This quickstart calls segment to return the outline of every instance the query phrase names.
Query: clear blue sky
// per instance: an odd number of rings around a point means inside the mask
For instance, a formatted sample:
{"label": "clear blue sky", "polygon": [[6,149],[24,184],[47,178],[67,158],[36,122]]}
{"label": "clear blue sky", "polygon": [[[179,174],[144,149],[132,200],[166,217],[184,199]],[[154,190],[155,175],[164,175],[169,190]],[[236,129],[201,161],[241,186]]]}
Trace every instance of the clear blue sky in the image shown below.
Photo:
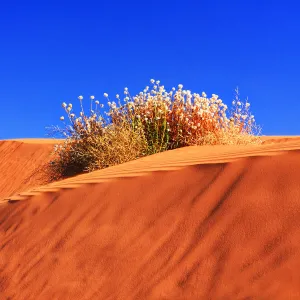
{"label": "clear blue sky", "polygon": [[235,87],[239,86],[242,99],[248,97],[256,122],[262,126],[264,135],[300,135],[299,113],[300,109],[299,87],[300,83],[300,34],[299,1],[230,1],[195,0],[191,1],[112,1],[2,1],[0,12],[1,45],[0,50],[0,82],[1,98],[0,139],[27,137],[44,137],[47,132],[44,127],[61,124],[59,118],[63,113],[61,102],[70,102],[79,109],[77,97],[82,94],[86,99],[91,95],[104,102],[103,93],[122,94],[125,86],[134,94],[148,86],[150,78],[159,79],[168,89],[180,83],[193,92],[217,93],[227,105],[232,102]]}

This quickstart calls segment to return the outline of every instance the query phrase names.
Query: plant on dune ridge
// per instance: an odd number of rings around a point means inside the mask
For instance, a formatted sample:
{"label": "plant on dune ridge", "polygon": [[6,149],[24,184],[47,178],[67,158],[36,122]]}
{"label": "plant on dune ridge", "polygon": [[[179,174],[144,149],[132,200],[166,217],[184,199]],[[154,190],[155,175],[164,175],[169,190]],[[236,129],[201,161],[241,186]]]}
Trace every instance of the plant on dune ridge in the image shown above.
{"label": "plant on dune ridge", "polygon": [[115,165],[138,158],[143,149],[144,145],[143,140],[140,136],[138,131],[131,131],[127,123],[116,125],[109,124],[105,125],[104,119],[96,118],[95,115],[88,117],[83,114],[80,118],[76,119],[68,114],[71,118],[72,126],[66,126],[64,130],[58,128],[54,131],[62,133],[66,137],[62,143],[54,146],[54,158],[49,165],[48,174],[50,173],[52,180],[56,180],[85,172],[89,172]]}
{"label": "plant on dune ridge", "polygon": [[[226,114],[227,107],[218,96],[214,94],[209,99],[203,91],[202,95],[183,89],[183,85],[179,84],[177,89],[173,88],[169,93],[161,83],[151,78],[152,89],[148,86],[140,93],[132,97],[126,87],[124,91],[123,105],[121,104],[120,95],[115,95],[119,105],[109,99],[108,93],[104,93],[104,97],[107,98],[109,109],[107,121],[100,114],[100,110],[104,105],[99,103],[94,96],[90,96],[90,116],[85,115],[83,104],[83,96],[78,97],[81,108],[80,117],[75,115],[72,104],[62,104],[71,125],[65,125],[65,129],[55,128],[55,131],[64,135],[65,139],[63,143],[55,146],[55,157],[51,163],[52,173],[58,178],[71,176],[86,171],[91,171],[111,166],[152,154],[185,146],[198,145],[235,144],[262,143],[260,139],[254,135],[254,130],[258,128],[255,124],[254,116],[249,113],[250,104],[246,101],[245,106],[239,99],[238,88],[236,92],[236,99],[232,102],[234,106],[229,119]],[[64,121],[63,115],[60,119]]]}

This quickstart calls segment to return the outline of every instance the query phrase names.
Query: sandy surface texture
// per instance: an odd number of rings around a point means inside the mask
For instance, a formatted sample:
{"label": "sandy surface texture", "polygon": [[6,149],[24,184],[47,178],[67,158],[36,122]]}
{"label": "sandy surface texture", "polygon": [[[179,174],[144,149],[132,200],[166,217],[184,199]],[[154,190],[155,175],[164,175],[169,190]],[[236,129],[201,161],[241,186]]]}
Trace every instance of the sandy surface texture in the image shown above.
{"label": "sandy surface texture", "polygon": [[42,166],[46,163],[53,148],[53,144],[45,144],[41,143],[29,144],[17,141],[0,141],[0,202],[3,197],[7,197],[17,192],[21,192],[33,187],[41,185],[44,182],[41,177],[39,171]]}
{"label": "sandy surface texture", "polygon": [[[266,143],[258,146],[221,146],[189,147],[158,154],[104,170],[82,175],[49,185],[27,184],[25,173],[34,174],[34,163],[42,165],[51,152],[48,143],[0,142],[0,170],[4,172],[0,179],[1,198],[8,200],[0,205],[0,299],[121,299],[300,299],[300,137],[266,137]],[[18,196],[24,201],[13,201]]]}

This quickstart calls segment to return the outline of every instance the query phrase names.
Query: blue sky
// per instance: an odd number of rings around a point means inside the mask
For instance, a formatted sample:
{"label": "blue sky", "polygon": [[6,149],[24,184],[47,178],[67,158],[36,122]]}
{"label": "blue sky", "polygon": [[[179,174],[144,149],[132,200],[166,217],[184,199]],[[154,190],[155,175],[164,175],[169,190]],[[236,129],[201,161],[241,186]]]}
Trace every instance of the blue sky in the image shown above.
{"label": "blue sky", "polygon": [[97,99],[106,103],[102,93],[121,94],[125,86],[134,94],[143,90],[151,78],[158,79],[169,89],[180,83],[193,92],[217,93],[227,105],[233,100],[235,86],[239,87],[242,99],[248,97],[257,123],[262,126],[264,135],[300,135],[299,114],[300,109],[299,94],[300,70],[300,22],[298,1],[195,1],[57,1],[17,1],[3,1],[0,11],[1,44],[0,51],[0,82],[1,98],[0,139],[28,137],[45,137],[47,126],[62,124],[58,118],[63,114],[61,102],[72,102],[75,108],[79,109],[78,96],[82,95],[87,99],[89,95],[95,95]]}

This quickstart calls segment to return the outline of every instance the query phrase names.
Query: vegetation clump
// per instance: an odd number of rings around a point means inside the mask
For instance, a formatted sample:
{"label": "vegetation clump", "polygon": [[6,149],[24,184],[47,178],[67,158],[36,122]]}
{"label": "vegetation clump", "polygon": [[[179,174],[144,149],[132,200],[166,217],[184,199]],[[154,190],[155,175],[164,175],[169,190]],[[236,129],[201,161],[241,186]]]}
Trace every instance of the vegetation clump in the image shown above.
{"label": "vegetation clump", "polygon": [[[74,114],[72,104],[61,103],[70,123],[63,128],[55,127],[53,132],[62,134],[65,138],[62,143],[55,145],[54,154],[50,167],[53,181],[85,172],[89,172],[115,165],[153,154],[181,147],[197,145],[240,144],[257,144],[261,143],[259,136],[254,135],[261,130],[255,123],[254,116],[249,113],[250,104],[246,101],[244,105],[240,100],[237,88],[236,95],[230,117],[226,115],[227,107],[218,96],[214,94],[209,98],[205,93],[199,94],[183,89],[183,85],[179,84],[177,89],[173,88],[169,91],[158,81],[151,79],[151,89],[148,85],[144,90],[135,96],[130,95],[128,88],[124,88],[124,98],[122,103],[119,95],[116,95],[116,101],[111,101],[107,93],[103,93],[108,102],[109,110],[106,120],[100,113],[100,109],[104,107],[94,96],[90,96],[90,103],[89,116],[85,113],[83,105],[83,96],[78,96],[81,108],[79,116]],[[59,118],[64,121],[66,117]]]}

